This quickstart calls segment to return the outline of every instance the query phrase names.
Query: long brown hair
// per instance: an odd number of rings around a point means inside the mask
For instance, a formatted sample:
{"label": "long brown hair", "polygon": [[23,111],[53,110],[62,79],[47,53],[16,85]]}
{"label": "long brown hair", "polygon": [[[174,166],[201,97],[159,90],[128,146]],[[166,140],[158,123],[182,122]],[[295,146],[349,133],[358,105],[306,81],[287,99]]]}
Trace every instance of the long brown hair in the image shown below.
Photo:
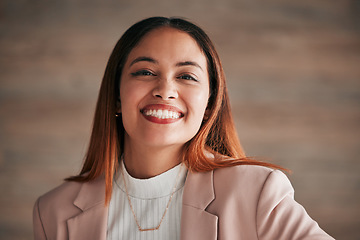
{"label": "long brown hair", "polygon": [[[226,167],[245,164],[265,166],[275,168],[282,168],[272,164],[258,161],[246,157],[237,136],[230,108],[230,104],[223,69],[218,55],[213,44],[207,35],[202,29],[186,20],[177,18],[151,17],[136,23],[127,30],[116,44],[109,59],[102,82],[96,107],[90,142],[83,167],[79,175],[67,178],[71,181],[88,182],[104,174],[106,185],[105,201],[109,202],[111,197],[113,177],[118,167],[118,158],[123,153],[124,135],[125,130],[122,123],[121,117],[116,118],[117,101],[119,97],[119,85],[122,68],[130,52],[145,35],[155,29],[162,27],[171,27],[187,33],[197,42],[207,59],[209,77],[210,93],[205,119],[196,135],[184,145],[183,161],[191,171],[201,172]],[[211,152],[215,157],[210,159],[205,152]]]}

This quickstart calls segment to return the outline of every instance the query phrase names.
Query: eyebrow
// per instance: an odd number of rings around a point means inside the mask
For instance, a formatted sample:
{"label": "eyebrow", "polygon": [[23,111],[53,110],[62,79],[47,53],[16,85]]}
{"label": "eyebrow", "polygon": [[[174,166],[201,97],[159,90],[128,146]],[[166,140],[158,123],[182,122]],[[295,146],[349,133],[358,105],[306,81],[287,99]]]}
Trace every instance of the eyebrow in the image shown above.
{"label": "eyebrow", "polygon": [[203,70],[199,64],[195,62],[191,61],[183,61],[185,62],[180,62],[175,65],[178,66],[194,66],[200,68],[202,70]]}
{"label": "eyebrow", "polygon": [[155,59],[148,57],[142,56],[140,57],[139,57],[134,60],[130,63],[130,67],[131,66],[136,63],[139,62],[144,61],[154,63],[158,64],[156,63],[158,63]]}
{"label": "eyebrow", "polygon": [[[150,57],[142,56],[139,57],[133,60],[130,64],[131,67],[135,63],[143,61],[158,64],[158,61]],[[191,61],[185,61],[181,62],[178,62],[175,66],[179,67],[182,66],[193,66],[197,67],[203,71],[203,70],[199,64],[195,62]]]}

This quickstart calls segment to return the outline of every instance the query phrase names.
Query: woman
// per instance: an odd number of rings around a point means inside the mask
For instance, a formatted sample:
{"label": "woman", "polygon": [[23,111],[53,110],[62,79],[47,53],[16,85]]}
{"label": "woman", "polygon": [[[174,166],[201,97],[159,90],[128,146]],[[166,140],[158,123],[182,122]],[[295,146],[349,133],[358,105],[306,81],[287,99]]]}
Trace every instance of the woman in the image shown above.
{"label": "woman", "polygon": [[232,119],[222,66],[214,47],[207,35],[197,26],[182,19],[155,17],[138,22],[127,30],[115,46],[106,68],[97,103],[92,134],[84,165],[79,175],[69,178],[67,182],[38,199],[34,208],[34,225],[35,239],[232,239],[332,239],[310,218],[302,207],[294,201],[292,187],[285,175],[276,166],[246,158],[238,140]]}

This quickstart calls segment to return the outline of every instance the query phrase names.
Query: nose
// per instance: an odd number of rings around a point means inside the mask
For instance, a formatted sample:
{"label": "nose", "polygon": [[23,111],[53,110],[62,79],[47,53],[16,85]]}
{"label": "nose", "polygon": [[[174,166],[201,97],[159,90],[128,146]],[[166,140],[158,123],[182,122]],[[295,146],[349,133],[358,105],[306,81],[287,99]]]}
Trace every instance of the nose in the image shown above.
{"label": "nose", "polygon": [[162,79],[158,81],[156,86],[153,90],[153,96],[157,98],[160,98],[164,100],[174,99],[178,98],[178,92],[177,90],[174,82],[170,80],[166,79]]}

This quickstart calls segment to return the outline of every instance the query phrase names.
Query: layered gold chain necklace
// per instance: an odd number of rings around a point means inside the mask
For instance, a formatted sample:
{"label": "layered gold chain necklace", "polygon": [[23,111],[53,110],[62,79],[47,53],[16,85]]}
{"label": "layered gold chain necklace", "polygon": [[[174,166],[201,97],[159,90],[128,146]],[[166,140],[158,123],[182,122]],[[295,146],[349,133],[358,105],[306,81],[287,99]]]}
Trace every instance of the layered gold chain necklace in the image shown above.
{"label": "layered gold chain necklace", "polygon": [[136,216],[130,197],[128,191],[124,175],[124,169],[123,171],[124,165],[121,168],[122,179],[123,179],[125,190],[129,204],[131,210],[135,220],[137,226],[139,231],[151,231],[158,230],[160,227],[164,219],[170,205],[170,203],[176,190],[176,189],[181,171],[182,171],[182,164],[181,164],[177,175],[176,180],[171,193],[170,198],[167,204],[164,212],[157,226],[152,228],[143,228],[141,227],[137,217]]}

